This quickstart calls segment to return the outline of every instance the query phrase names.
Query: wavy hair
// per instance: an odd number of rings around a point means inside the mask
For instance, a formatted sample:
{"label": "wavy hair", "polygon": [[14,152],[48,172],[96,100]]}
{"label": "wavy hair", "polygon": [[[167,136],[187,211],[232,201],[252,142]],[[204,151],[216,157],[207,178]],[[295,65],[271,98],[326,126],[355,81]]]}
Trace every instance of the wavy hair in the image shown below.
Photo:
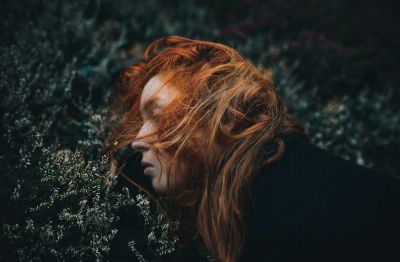
{"label": "wavy hair", "polygon": [[[280,158],[286,146],[282,137],[285,133],[294,132],[305,135],[304,128],[288,116],[286,106],[276,92],[270,71],[262,71],[232,48],[219,43],[191,39],[178,36],[167,36],[154,41],[145,49],[143,59],[134,65],[128,67],[121,73],[112,95],[114,104],[112,112],[118,119],[110,139],[109,153],[115,152],[130,144],[136,137],[142,124],[139,108],[140,95],[147,81],[157,74],[163,74],[165,81],[179,90],[181,95],[168,106],[157,120],[157,130],[147,137],[156,149],[164,149],[173,156],[171,163],[183,161],[191,164],[190,168],[180,180],[182,184],[178,189],[168,192],[168,200],[175,205],[192,211],[191,221],[182,221],[194,225],[205,246],[216,261],[235,261],[240,257],[247,235],[251,202],[251,181],[259,170]],[[217,155],[212,149],[217,142],[223,147]],[[233,123],[233,129],[228,133],[222,126],[228,123]],[[199,140],[195,133],[202,129],[207,135]],[[168,183],[178,179],[168,170]]]}

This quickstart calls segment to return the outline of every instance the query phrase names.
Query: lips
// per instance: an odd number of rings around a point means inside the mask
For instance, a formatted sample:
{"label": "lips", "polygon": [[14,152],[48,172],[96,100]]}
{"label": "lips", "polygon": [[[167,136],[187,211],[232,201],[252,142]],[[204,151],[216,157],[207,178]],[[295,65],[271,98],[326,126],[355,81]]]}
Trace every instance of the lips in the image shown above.
{"label": "lips", "polygon": [[152,173],[153,175],[155,170],[154,167],[150,166],[149,166],[145,168],[144,167],[143,174],[146,176],[152,176]]}
{"label": "lips", "polygon": [[143,168],[144,175],[148,176],[152,174],[154,170],[154,165],[153,165],[149,162],[143,160],[141,161],[141,165],[142,165],[144,169]]}
{"label": "lips", "polygon": [[150,163],[142,160],[141,163],[141,165],[144,167],[142,168],[153,167],[155,166]]}

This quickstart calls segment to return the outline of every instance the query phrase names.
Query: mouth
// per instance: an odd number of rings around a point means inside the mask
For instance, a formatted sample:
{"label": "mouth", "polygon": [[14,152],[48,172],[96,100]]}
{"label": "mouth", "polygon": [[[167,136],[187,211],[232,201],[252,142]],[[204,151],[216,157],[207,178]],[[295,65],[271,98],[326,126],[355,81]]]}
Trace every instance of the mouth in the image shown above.
{"label": "mouth", "polygon": [[147,166],[146,168],[145,166],[143,173],[144,171],[144,175],[148,175],[147,176],[151,174],[152,174],[155,169],[153,166]]}
{"label": "mouth", "polygon": [[141,164],[144,168],[149,167],[154,167],[154,165],[149,162],[143,161],[142,159]]}
{"label": "mouth", "polygon": [[143,165],[144,171],[143,169],[144,175],[149,175],[153,172],[155,168],[154,165],[153,165],[150,163],[142,160],[141,163],[142,167]]}

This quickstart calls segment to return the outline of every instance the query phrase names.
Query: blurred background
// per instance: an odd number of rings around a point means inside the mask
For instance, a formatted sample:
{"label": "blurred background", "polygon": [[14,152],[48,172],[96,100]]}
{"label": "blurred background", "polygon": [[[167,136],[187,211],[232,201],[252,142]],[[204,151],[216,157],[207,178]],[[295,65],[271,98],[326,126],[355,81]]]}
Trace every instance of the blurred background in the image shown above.
{"label": "blurred background", "polygon": [[220,42],[233,47],[260,68],[272,71],[277,90],[287,104],[291,115],[306,127],[312,143],[346,159],[392,176],[400,177],[400,58],[400,40],[398,6],[389,1],[329,0],[324,1],[254,0],[217,0],[213,1],[199,0],[180,1],[145,0],[21,1],[2,1],[0,5],[0,48],[1,138],[0,157],[1,179],[2,222],[1,245],[7,247],[0,258],[10,260],[85,258],[103,258],[115,234],[113,223],[117,220],[116,209],[129,203],[100,183],[107,163],[102,157],[110,127],[105,124],[111,87],[122,69],[140,60],[147,44],[160,37],[174,34],[192,38]]}

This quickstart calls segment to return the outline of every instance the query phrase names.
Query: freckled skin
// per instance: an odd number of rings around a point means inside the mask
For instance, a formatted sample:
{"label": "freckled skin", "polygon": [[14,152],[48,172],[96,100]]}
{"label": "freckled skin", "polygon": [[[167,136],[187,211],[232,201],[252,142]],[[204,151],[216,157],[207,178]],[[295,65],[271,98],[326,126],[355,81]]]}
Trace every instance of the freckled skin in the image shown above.
{"label": "freckled skin", "polygon": [[[138,137],[145,135],[154,131],[155,126],[151,119],[144,113],[143,105],[152,98],[156,98],[156,102],[159,104],[160,108],[154,109],[154,114],[161,114],[163,109],[167,106],[179,95],[179,91],[172,86],[168,85],[163,86],[163,78],[160,74],[151,78],[146,84],[142,92],[140,101],[143,124],[138,134]],[[142,160],[151,163],[154,167],[153,171],[149,175],[151,179],[153,188],[156,192],[161,193],[166,189],[167,185],[166,174],[168,167],[170,157],[164,150],[160,150],[160,154],[158,156],[152,145],[140,140],[135,140],[131,145],[133,149],[141,151],[142,155]],[[171,170],[179,177],[179,172],[175,167]]]}
{"label": "freckled skin", "polygon": [[[154,106],[151,108],[154,114],[162,114],[163,109],[169,105],[172,101],[180,95],[180,91],[170,85],[164,85],[164,79],[162,74],[159,74],[152,77],[145,85],[140,98],[140,109],[142,116],[143,124],[137,136],[140,137],[148,134],[154,131],[155,126],[153,121],[146,111],[144,107],[147,101],[154,99],[159,106],[158,107]],[[132,148],[141,152],[142,154],[142,161],[150,163],[155,167],[149,175],[151,179],[153,189],[159,193],[165,192],[167,188],[167,171],[169,167],[171,156],[167,154],[164,150],[160,150],[160,154],[157,154],[153,146],[145,141],[139,139],[131,143]],[[179,163],[178,166],[173,166],[171,171],[176,175],[176,178],[183,177],[186,168],[185,167],[186,163]],[[233,127],[233,122],[221,125],[226,132],[230,132]],[[195,136],[200,139],[206,135],[199,129]],[[216,144],[213,150],[219,152],[221,149],[220,144]],[[172,183],[170,187],[174,187]]]}

